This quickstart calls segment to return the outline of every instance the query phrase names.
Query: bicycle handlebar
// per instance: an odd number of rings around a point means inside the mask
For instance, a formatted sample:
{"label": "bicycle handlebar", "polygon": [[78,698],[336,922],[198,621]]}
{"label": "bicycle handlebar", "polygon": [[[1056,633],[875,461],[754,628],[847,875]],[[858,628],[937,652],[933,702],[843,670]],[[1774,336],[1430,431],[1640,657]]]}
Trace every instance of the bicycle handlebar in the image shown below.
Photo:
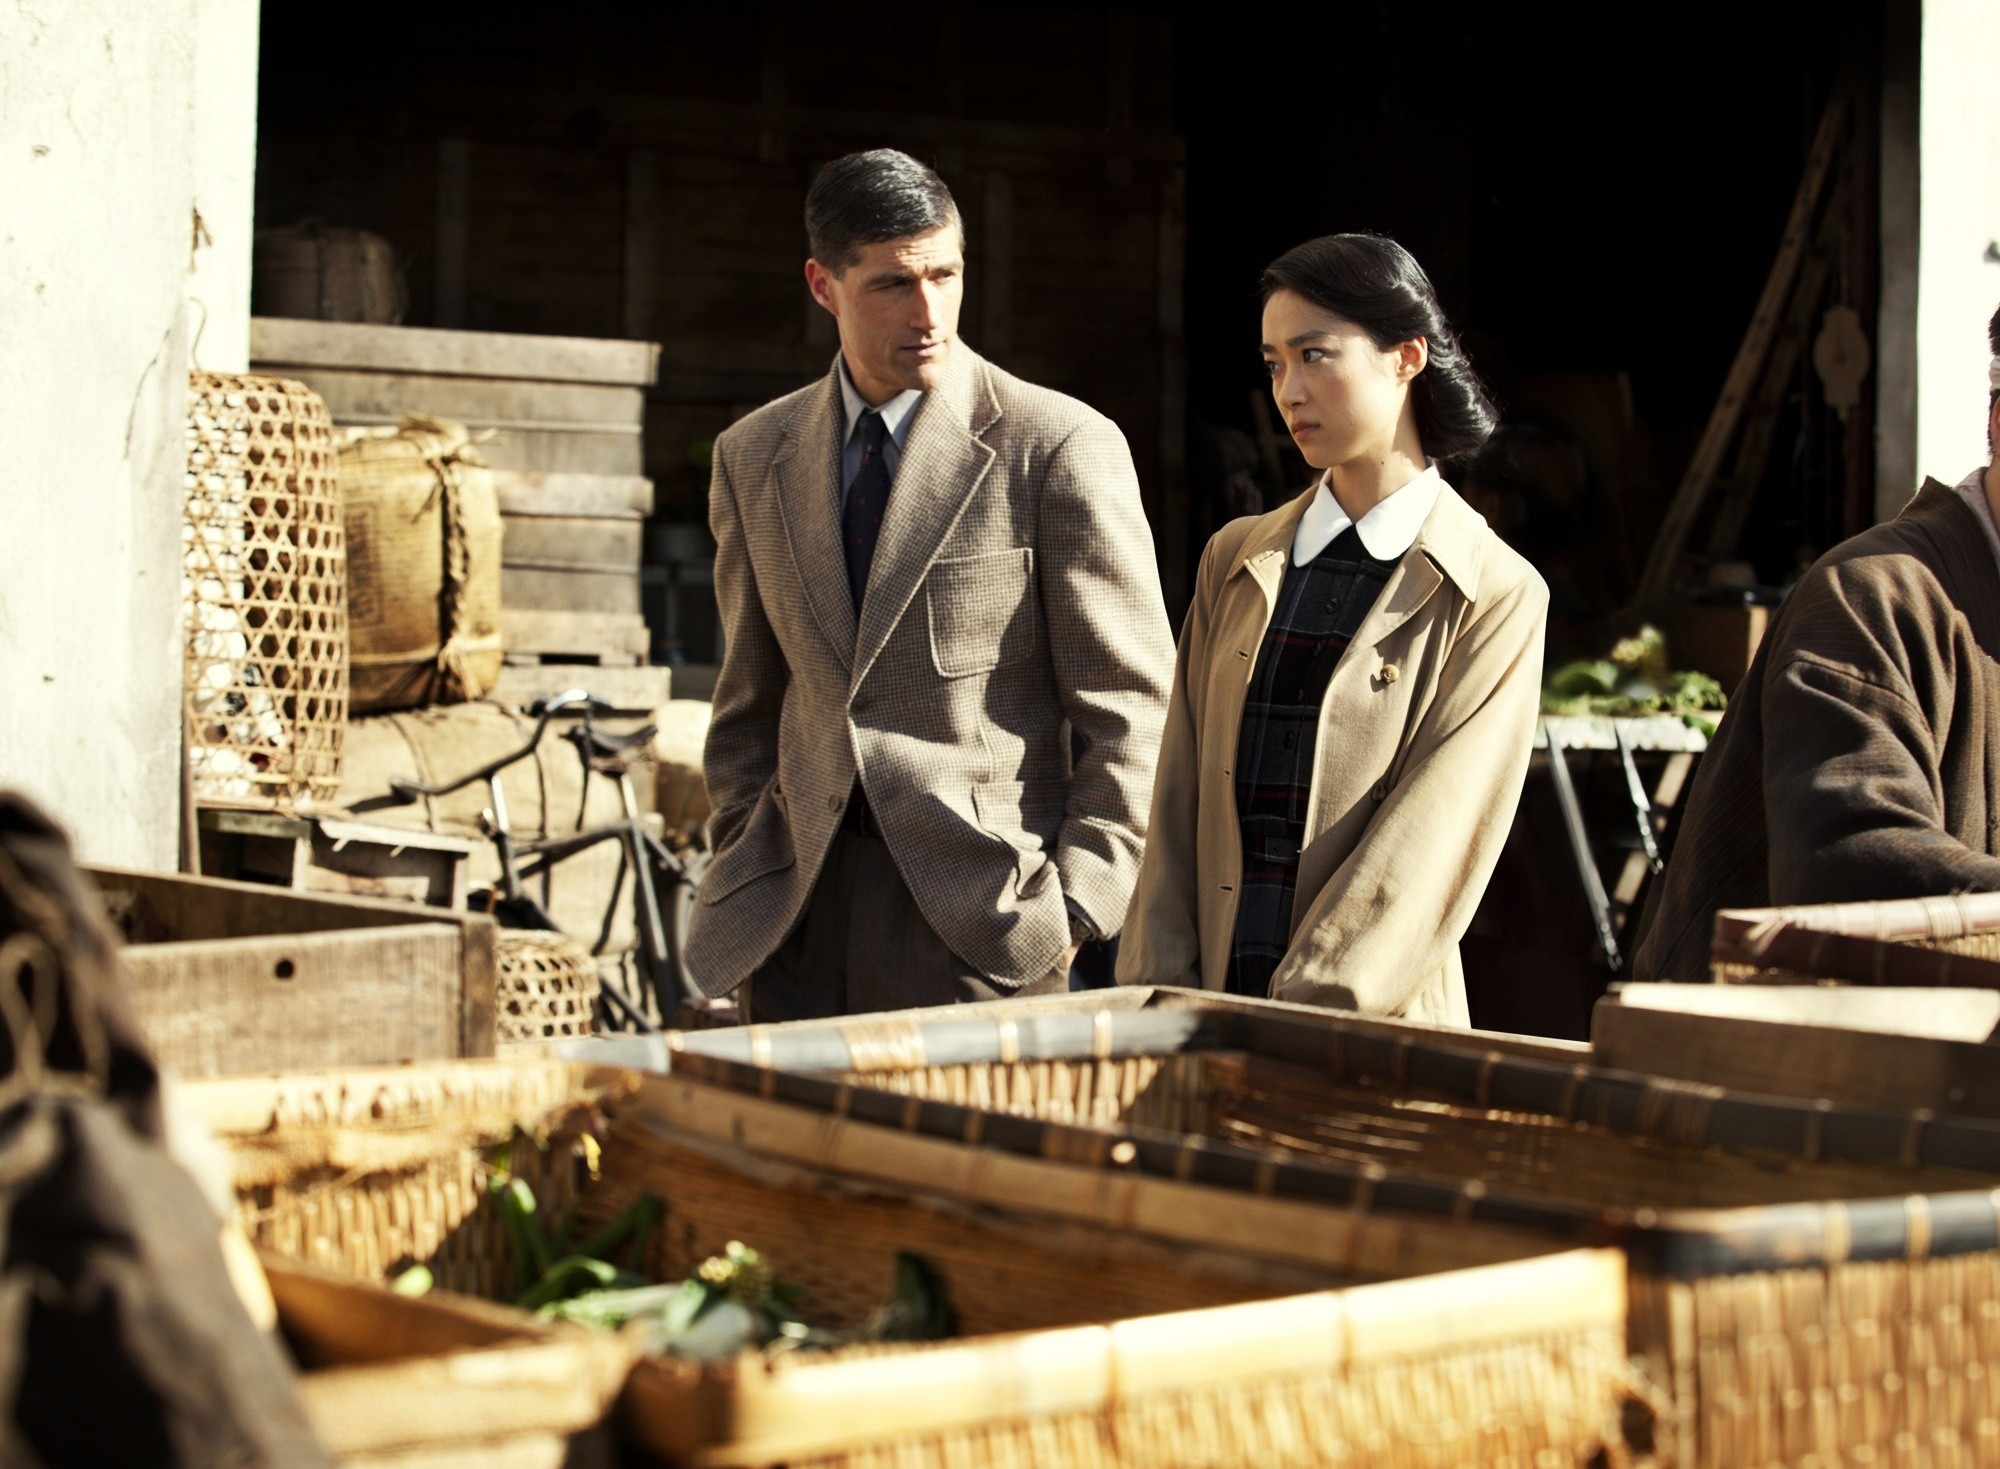
{"label": "bicycle handlebar", "polygon": [[567,709],[582,707],[586,727],[593,714],[610,712],[615,706],[581,688],[573,688],[544,699],[537,699],[527,710],[537,721],[529,738],[520,748],[447,783],[432,785],[401,777],[392,777],[388,783],[391,793],[406,805],[424,797],[440,797],[496,775],[506,767],[532,755],[540,743],[553,716]]}
{"label": "bicycle handlebar", "polygon": [[604,714],[612,712],[615,707],[608,701],[592,694],[579,686],[548,697],[535,700],[528,710],[529,714],[545,717],[571,707],[582,706],[591,714]]}

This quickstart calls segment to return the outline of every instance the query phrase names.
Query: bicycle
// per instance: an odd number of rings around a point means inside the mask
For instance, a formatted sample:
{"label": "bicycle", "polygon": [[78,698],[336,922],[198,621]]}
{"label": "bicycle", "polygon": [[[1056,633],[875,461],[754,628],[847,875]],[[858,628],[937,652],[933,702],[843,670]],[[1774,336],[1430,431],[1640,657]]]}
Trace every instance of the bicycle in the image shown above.
{"label": "bicycle", "polygon": [[[648,831],[631,782],[632,766],[649,757],[656,726],[650,723],[619,737],[596,730],[592,719],[614,707],[580,687],[535,702],[526,710],[537,721],[525,745],[453,780],[433,785],[398,777],[388,782],[393,798],[403,803],[444,796],[484,780],[490,803],[481,814],[481,828],[494,845],[501,872],[500,887],[488,895],[487,910],[505,927],[561,932],[545,907],[527,891],[526,882],[549,872],[564,860],[606,842],[620,842],[634,885],[639,947],[645,984],[660,1021],[671,1028],[686,1019],[712,1025],[726,1020],[729,1003],[708,1000],[688,973],[681,956],[681,941],[707,857],[699,848],[679,853]],[[554,716],[574,708],[581,717],[559,736],[575,746],[584,767],[585,807],[592,777],[608,777],[618,784],[624,820],[545,838],[520,838],[513,835],[500,774],[536,754]],[[647,1012],[645,993],[635,998],[607,979],[600,985],[598,1022],[601,1029],[630,1029],[656,1035],[661,1028]],[[663,908],[660,895],[663,884],[671,901]]]}

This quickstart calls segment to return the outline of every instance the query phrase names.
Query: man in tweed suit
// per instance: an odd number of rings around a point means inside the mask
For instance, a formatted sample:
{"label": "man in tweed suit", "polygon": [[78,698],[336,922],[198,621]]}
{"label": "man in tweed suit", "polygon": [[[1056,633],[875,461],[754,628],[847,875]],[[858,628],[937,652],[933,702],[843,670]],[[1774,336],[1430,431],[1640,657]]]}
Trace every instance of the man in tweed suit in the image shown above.
{"label": "man in tweed suit", "polygon": [[1117,427],[1082,404],[1003,373],[956,338],[964,272],[961,219],[942,180],[907,155],[884,149],[828,163],[807,196],[808,287],[837,323],[841,352],[825,378],[746,417],[716,440],[710,498],[716,590],[726,641],[705,754],[713,852],[687,939],[687,963],[707,992],[720,997],[748,981],[747,1019],[775,1021],[1062,990],[1080,942],[1117,931],[1137,872],[1174,653],[1132,462]]}

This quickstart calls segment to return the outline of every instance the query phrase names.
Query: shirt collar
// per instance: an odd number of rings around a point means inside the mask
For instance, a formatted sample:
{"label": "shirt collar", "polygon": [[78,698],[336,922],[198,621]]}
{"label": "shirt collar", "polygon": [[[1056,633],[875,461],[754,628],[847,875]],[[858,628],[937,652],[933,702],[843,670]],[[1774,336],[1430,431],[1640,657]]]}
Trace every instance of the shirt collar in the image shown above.
{"label": "shirt collar", "polygon": [[[883,421],[886,432],[900,447],[903,437],[902,432],[911,413],[923,396],[921,390],[909,389],[897,395],[876,409]],[[845,413],[842,443],[852,436],[863,412],[870,407],[854,387],[842,357],[837,359],[837,376]]]}
{"label": "shirt collar", "polygon": [[1323,474],[1315,494],[1304,511],[1293,540],[1292,563],[1301,567],[1315,558],[1350,525],[1355,525],[1360,541],[1372,557],[1385,561],[1398,559],[1409,550],[1434,507],[1443,484],[1434,458],[1421,473],[1376,504],[1357,524],[1345,512],[1331,492],[1327,474]]}
{"label": "shirt collar", "polygon": [[2000,562],[2000,527],[1996,526],[1991,505],[1987,497],[1985,486],[1986,467],[1982,466],[1970,473],[1955,487],[1956,492],[1974,513],[1996,560]]}

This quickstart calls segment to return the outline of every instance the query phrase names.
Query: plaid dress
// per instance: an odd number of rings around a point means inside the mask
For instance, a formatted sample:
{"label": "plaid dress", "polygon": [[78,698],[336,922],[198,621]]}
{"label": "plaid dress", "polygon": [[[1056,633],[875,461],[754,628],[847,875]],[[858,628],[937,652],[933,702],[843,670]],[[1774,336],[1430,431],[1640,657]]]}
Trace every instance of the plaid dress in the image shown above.
{"label": "plaid dress", "polygon": [[1266,998],[1274,972],[1289,947],[1298,859],[1316,763],[1316,746],[1321,708],[1334,668],[1380,594],[1397,562],[1372,557],[1351,524],[1309,563],[1287,567],[1246,694],[1234,776],[1242,846],[1242,869],[1227,985],[1229,992]]}

